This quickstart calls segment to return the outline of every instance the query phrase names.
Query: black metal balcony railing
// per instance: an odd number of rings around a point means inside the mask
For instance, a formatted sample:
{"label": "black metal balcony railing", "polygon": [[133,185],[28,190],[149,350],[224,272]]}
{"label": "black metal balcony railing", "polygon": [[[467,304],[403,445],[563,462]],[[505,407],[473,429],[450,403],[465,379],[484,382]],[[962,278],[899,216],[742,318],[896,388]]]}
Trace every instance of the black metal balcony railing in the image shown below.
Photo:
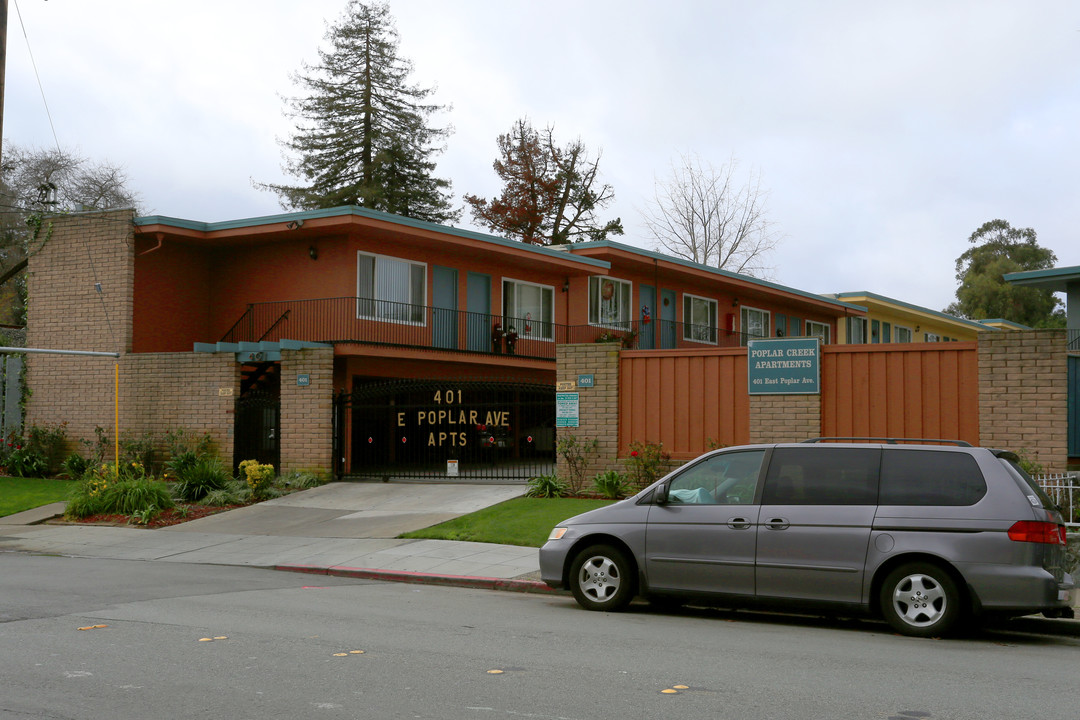
{"label": "black metal balcony railing", "polygon": [[745,344],[746,336],[712,327],[659,320],[643,323],[636,321],[601,327],[589,325],[571,326],[525,318],[516,318],[353,297],[271,302],[250,304],[244,314],[222,338],[223,342],[277,341],[284,338],[333,344],[358,344],[467,353],[512,355],[532,359],[554,360],[556,344],[620,341],[626,349],[663,349],[717,347],[735,347]]}

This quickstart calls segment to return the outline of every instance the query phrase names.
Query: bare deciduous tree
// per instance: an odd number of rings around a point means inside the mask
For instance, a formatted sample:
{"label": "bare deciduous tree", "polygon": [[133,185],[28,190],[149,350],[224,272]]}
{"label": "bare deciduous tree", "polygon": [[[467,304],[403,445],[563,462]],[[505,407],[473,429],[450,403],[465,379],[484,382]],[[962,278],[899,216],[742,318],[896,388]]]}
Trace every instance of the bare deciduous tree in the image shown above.
{"label": "bare deciduous tree", "polygon": [[783,239],[767,216],[767,192],[762,189],[760,172],[751,171],[746,184],[738,185],[736,176],[737,162],[733,157],[719,169],[704,163],[696,156],[682,155],[678,166],[673,162],[669,179],[656,182],[653,201],[642,215],[643,221],[657,242],[656,250],[698,263],[766,279],[773,269],[768,263],[769,256]]}

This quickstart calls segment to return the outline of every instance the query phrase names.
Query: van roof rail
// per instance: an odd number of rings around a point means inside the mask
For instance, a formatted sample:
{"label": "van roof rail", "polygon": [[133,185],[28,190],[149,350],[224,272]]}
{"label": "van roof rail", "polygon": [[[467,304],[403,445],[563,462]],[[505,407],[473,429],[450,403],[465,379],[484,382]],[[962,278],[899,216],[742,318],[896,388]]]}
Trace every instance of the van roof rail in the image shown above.
{"label": "van roof rail", "polygon": [[801,441],[802,444],[809,444],[834,441],[839,442],[878,442],[888,444],[910,443],[921,444],[946,444],[955,445],[961,447],[973,447],[970,443],[961,440],[916,438],[867,437],[819,437]]}

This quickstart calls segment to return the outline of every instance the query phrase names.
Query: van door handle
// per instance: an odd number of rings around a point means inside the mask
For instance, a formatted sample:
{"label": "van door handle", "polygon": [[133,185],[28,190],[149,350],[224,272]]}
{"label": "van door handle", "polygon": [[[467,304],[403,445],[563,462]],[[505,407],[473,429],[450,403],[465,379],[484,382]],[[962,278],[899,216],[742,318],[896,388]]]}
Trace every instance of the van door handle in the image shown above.
{"label": "van door handle", "polygon": [[746,529],[752,526],[751,525],[750,521],[745,518],[737,517],[729,519],[728,526],[733,529]]}
{"label": "van door handle", "polygon": [[773,518],[764,523],[767,528],[771,530],[786,530],[789,526],[789,522],[782,518]]}

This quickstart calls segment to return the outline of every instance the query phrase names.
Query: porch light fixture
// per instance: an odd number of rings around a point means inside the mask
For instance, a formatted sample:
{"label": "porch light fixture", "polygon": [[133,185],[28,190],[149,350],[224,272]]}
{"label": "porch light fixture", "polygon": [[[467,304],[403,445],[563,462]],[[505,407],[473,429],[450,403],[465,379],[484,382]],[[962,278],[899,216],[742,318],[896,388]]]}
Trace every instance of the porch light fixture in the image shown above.
{"label": "porch light fixture", "polygon": [[316,246],[309,246],[309,257],[313,260],[317,260],[318,256],[318,252]]}
{"label": "porch light fixture", "polygon": [[562,288],[562,292],[568,292],[570,287],[570,283],[569,278],[565,278],[564,281]]}
{"label": "porch light fixture", "polygon": [[732,305],[733,307],[737,307],[739,306],[739,302],[738,298],[733,298]]}

